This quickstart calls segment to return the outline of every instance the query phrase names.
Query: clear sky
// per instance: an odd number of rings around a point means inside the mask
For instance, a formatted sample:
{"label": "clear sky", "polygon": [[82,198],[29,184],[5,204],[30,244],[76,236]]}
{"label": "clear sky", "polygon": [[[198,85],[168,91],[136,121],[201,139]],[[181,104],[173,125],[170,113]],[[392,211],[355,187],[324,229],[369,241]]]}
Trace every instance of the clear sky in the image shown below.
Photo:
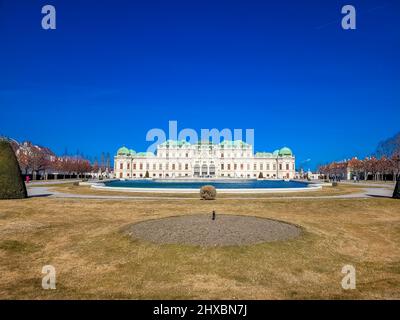
{"label": "clear sky", "polygon": [[[114,154],[121,144],[141,152],[152,143],[145,140],[147,131],[153,128],[167,129],[169,120],[178,120],[178,129],[189,128],[196,129],[255,128],[255,151],[272,151],[283,146],[291,147],[297,158],[297,165],[314,168],[317,164],[352,156],[364,156],[373,151],[379,141],[400,132],[400,2],[395,0],[334,1],[330,0],[257,1],[247,0],[120,1],[44,1],[0,0],[0,134],[45,145],[62,154],[67,147],[70,152],[79,150],[91,156],[97,156],[103,151]],[[41,29],[41,7],[46,4],[55,5],[57,12],[57,30]],[[346,4],[353,4],[357,11],[357,30],[341,29],[341,7]]]}

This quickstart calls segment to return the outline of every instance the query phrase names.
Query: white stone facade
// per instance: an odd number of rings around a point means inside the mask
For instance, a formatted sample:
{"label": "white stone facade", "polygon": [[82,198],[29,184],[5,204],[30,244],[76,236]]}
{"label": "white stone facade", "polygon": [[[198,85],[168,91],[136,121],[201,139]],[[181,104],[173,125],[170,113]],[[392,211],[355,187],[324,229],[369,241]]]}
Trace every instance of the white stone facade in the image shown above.
{"label": "white stone facade", "polygon": [[145,152],[137,153],[124,147],[120,148],[114,158],[114,169],[115,177],[125,179],[156,178],[189,178],[204,177],[227,178],[254,178],[281,179],[293,179],[295,175],[295,158],[291,150],[285,147],[272,153],[260,152],[254,154],[252,145],[239,140],[233,141],[224,141],[218,145],[210,142],[200,142],[192,145],[185,141],[175,141],[169,140],[157,146],[156,154]]}

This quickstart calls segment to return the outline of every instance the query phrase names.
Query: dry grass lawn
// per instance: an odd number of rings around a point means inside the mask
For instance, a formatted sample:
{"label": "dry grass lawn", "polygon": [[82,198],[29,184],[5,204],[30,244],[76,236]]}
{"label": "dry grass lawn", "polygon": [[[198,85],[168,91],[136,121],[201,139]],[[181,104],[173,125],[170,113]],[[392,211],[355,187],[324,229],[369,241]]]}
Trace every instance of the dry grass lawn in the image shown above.
{"label": "dry grass lawn", "polygon": [[[176,299],[306,299],[310,298],[333,299],[400,299],[400,201],[389,199],[319,199],[231,200],[201,201],[196,199],[164,200],[103,200],[33,198],[25,200],[0,201],[0,299],[7,299]],[[159,245],[131,239],[121,232],[124,227],[135,222],[169,216],[211,212],[215,210],[219,213],[249,215],[272,218],[300,225],[304,230],[304,236],[295,240],[238,247],[215,247],[207,248],[178,245]],[[357,289],[348,291],[341,289],[342,267],[346,264],[355,265],[357,272]],[[57,270],[57,290],[45,290],[41,289],[42,265],[52,264]]]}

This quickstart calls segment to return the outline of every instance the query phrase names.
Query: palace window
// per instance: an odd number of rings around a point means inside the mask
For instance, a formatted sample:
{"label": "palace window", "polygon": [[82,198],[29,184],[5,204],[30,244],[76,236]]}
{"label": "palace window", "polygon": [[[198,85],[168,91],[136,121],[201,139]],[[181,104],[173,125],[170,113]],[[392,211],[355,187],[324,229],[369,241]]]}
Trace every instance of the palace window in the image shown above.
{"label": "palace window", "polygon": [[149,170],[149,163],[147,163],[146,166],[146,170]]}
{"label": "palace window", "polygon": [[257,164],[255,162],[254,165],[253,169],[256,170],[257,170]]}
{"label": "palace window", "polygon": [[156,170],[156,164],[153,164],[153,170]]}
{"label": "palace window", "polygon": [[159,164],[159,170],[162,170],[162,164]]}
{"label": "palace window", "polygon": [[286,164],[286,170],[289,170],[289,164]]}
{"label": "palace window", "polygon": [[172,164],[172,170],[175,170],[175,164]]}
{"label": "palace window", "polygon": [[224,158],[224,153],[221,153],[221,158]]}
{"label": "palace window", "polygon": [[127,163],[127,168],[129,171],[130,167],[130,163]]}
{"label": "palace window", "polygon": [[270,165],[269,162],[266,166],[267,170],[270,170]]}
{"label": "palace window", "polygon": [[121,161],[120,166],[121,171],[123,168],[123,163]]}
{"label": "palace window", "polygon": [[261,162],[260,166],[260,170],[263,170],[263,164]]}
{"label": "palace window", "polygon": [[133,166],[133,170],[136,170],[136,163],[134,163]]}
{"label": "palace window", "polygon": [[242,163],[240,166],[241,171],[242,170],[244,169],[244,165]]}
{"label": "palace window", "polygon": [[140,170],[143,170],[143,164],[141,162],[139,166]]}
{"label": "palace window", "polygon": [[273,164],[273,170],[276,170],[276,164]]}
{"label": "palace window", "polygon": [[224,164],[221,164],[221,170],[224,170]]}
{"label": "palace window", "polygon": [[282,170],[282,164],[279,164],[279,170]]}
{"label": "palace window", "polygon": [[188,170],[189,169],[188,164],[185,164],[185,170]]}
{"label": "palace window", "polygon": [[237,164],[234,164],[234,170],[237,170]]}
{"label": "palace window", "polygon": [[227,164],[227,169],[230,170],[231,170],[231,165],[229,164]]}
{"label": "palace window", "polygon": [[186,157],[187,159],[189,155],[187,154],[189,153],[186,153]]}

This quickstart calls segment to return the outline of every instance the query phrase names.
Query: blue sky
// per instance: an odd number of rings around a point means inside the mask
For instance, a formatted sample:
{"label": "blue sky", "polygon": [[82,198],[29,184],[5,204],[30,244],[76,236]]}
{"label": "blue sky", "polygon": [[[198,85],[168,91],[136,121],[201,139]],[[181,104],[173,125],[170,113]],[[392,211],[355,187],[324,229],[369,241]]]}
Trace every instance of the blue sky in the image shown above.
{"label": "blue sky", "polygon": [[[286,145],[292,148],[297,158],[297,166],[310,159],[304,166],[314,168],[317,164],[356,155],[361,157],[373,152],[378,142],[400,131],[400,3],[396,1],[309,1],[195,1],[22,1],[0,0],[0,134],[48,146],[61,155],[67,147],[70,152],[79,150],[93,157],[104,151],[113,154],[122,144],[136,150],[145,150],[152,143],[145,140],[147,131],[153,128],[167,129],[169,120],[178,120],[178,129],[227,128],[255,129],[255,151],[270,151]],[[357,30],[342,30],[341,25],[341,7],[352,3],[357,9]],[[46,4],[55,5],[57,12],[57,30],[41,29],[41,7]]]}

